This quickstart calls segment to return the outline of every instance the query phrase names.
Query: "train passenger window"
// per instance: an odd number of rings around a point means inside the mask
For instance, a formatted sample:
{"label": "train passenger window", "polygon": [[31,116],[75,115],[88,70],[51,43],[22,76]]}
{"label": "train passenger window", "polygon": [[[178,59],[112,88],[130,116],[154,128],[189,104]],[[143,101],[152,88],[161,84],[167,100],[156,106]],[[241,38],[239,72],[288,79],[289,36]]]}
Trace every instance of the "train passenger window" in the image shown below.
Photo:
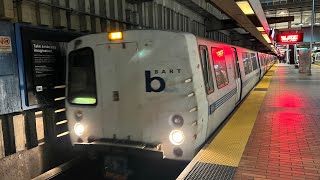
{"label": "train passenger window", "polygon": [[83,48],[71,52],[69,55],[68,74],[68,100],[71,104],[88,105],[93,105],[97,104],[96,80],[95,73],[94,59],[93,50],[90,48]]}
{"label": "train passenger window", "polygon": [[210,62],[208,54],[208,51],[206,46],[200,45],[199,47],[201,62],[203,74],[204,80],[205,85],[207,93],[208,94],[212,93],[214,90],[214,88],[212,74]]}
{"label": "train passenger window", "polygon": [[242,55],[244,67],[245,73],[246,75],[252,72],[252,62],[250,56],[251,55],[247,52],[243,52]]}
{"label": "train passenger window", "polygon": [[253,71],[257,69],[258,67],[257,62],[257,58],[255,53],[251,53],[251,57],[252,63]]}
{"label": "train passenger window", "polygon": [[218,48],[212,47],[211,50],[214,67],[214,68],[216,79],[218,89],[219,89],[229,84],[227,69],[225,57],[224,51],[222,48]]}

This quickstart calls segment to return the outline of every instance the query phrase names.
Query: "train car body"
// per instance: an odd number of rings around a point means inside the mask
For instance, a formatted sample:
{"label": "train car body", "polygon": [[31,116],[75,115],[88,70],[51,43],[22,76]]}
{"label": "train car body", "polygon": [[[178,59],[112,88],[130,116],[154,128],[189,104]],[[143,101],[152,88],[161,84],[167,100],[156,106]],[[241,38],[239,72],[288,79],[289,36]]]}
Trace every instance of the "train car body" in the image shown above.
{"label": "train car body", "polygon": [[68,45],[67,76],[67,98],[66,103],[68,124],[72,143],[76,146],[87,148],[98,146],[103,147],[118,147],[130,149],[154,151],[162,153],[164,157],[169,159],[186,160],[192,159],[198,149],[226,118],[233,111],[236,106],[250,91],[271,66],[274,60],[271,55],[259,53],[250,50],[200,38],[188,33],[174,32],[155,30],[133,30],[114,35],[105,33],[84,36],[71,41]]}

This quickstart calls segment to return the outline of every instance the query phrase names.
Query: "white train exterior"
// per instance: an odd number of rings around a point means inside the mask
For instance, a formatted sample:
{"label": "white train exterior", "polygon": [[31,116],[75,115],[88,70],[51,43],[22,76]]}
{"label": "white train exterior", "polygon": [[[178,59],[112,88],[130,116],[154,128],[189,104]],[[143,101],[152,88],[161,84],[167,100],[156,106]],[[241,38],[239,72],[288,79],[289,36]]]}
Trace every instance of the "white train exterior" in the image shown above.
{"label": "white train exterior", "polygon": [[274,61],[274,56],[255,52],[250,50],[197,37],[188,33],[174,32],[155,30],[134,30],[123,32],[121,40],[110,40],[107,33],[82,36],[68,43],[67,78],[67,98],[66,103],[68,124],[72,143],[77,146],[88,148],[101,147],[119,147],[131,149],[145,149],[162,153],[164,158],[183,160],[189,160],[193,158],[198,149],[234,109],[239,102],[244,98],[271,66]]}

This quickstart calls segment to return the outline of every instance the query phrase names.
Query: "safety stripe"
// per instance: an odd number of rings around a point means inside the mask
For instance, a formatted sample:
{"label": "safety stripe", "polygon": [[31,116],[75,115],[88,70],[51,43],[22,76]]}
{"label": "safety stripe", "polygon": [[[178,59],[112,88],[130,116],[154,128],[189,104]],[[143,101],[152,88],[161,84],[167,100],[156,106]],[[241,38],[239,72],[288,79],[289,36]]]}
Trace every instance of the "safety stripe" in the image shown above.
{"label": "safety stripe", "polygon": [[[216,101],[210,105],[209,106],[209,115],[213,114],[212,113],[226,102],[237,93],[237,89],[236,88],[232,90],[221,98]],[[260,72],[258,71],[243,83],[243,87],[245,86],[255,78],[260,75]]]}
{"label": "safety stripe", "polygon": [[207,163],[203,162],[197,162],[190,172],[188,174],[184,179],[185,180],[212,180],[217,179],[217,180],[221,179],[226,180],[232,180],[236,170],[236,167],[222,165],[216,164]]}
{"label": "safety stripe", "polygon": [[209,115],[211,114],[217,109],[230,99],[232,97],[236,94],[237,90],[236,88],[232,90],[228,93],[216,101],[214,102],[210,105],[209,106]]}

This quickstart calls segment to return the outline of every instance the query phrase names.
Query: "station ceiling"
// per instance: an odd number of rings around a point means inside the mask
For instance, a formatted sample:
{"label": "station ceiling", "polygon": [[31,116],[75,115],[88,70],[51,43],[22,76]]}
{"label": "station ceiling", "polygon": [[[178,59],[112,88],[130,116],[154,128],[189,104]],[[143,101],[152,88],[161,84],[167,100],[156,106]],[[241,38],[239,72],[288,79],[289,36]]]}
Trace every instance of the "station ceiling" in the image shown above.
{"label": "station ceiling", "polygon": [[[267,18],[278,17],[293,16],[294,18],[295,19],[290,22],[292,23],[286,22],[279,22],[271,24],[270,22],[270,27],[277,29],[299,28],[311,26],[312,4],[312,0],[260,0],[261,2],[262,7],[264,10]],[[320,0],[314,0],[315,2],[315,25],[318,26],[320,25]]]}

